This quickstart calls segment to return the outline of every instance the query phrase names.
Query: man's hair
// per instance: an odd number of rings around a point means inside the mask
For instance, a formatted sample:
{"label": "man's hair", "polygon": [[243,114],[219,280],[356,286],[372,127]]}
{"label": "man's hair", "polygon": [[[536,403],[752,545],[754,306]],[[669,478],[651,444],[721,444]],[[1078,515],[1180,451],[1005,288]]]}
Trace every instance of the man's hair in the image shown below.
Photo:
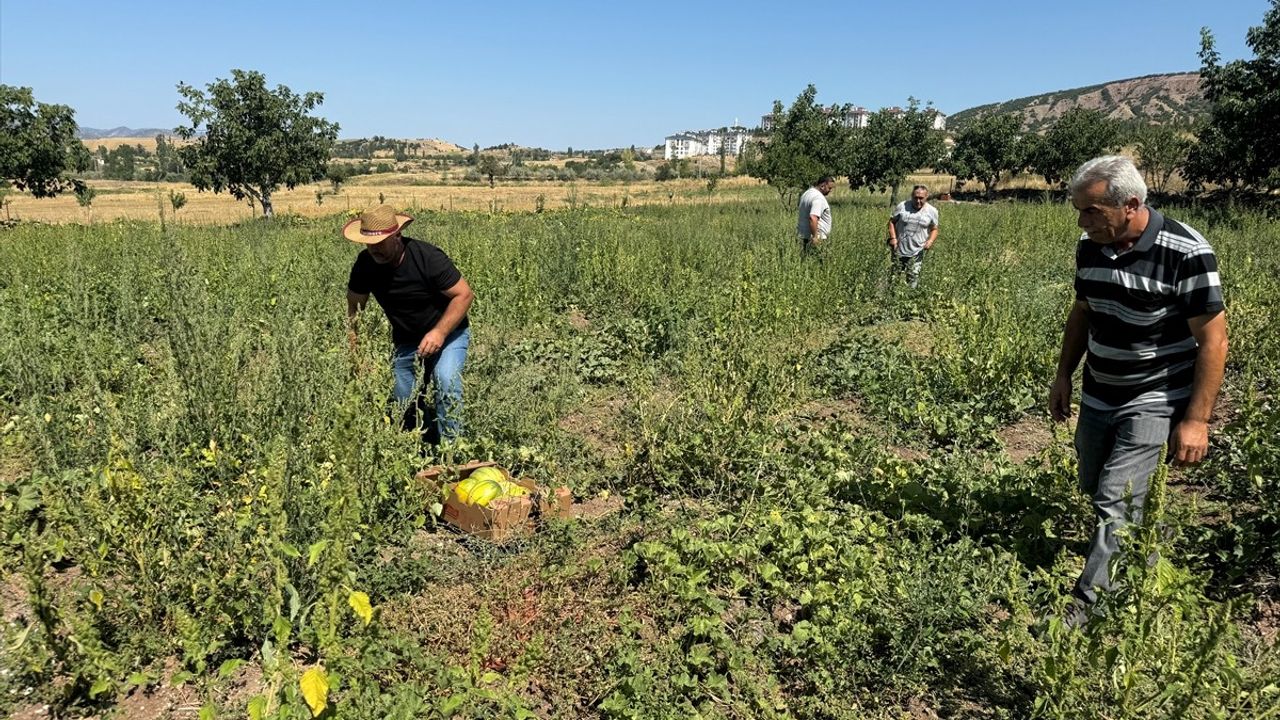
{"label": "man's hair", "polygon": [[823,175],[816,180],[812,185],[817,186],[829,182],[834,182],[834,177],[830,175]]}
{"label": "man's hair", "polygon": [[1070,181],[1069,190],[1073,194],[1087,186],[1103,180],[1108,184],[1103,199],[1117,207],[1125,204],[1129,198],[1134,197],[1144,204],[1147,196],[1147,187],[1141,174],[1129,158],[1116,155],[1108,155],[1092,159],[1081,165]]}
{"label": "man's hair", "polygon": [[912,191],[913,195],[916,191],[923,190],[926,194],[930,193],[928,187],[922,184],[918,184],[913,187]]}

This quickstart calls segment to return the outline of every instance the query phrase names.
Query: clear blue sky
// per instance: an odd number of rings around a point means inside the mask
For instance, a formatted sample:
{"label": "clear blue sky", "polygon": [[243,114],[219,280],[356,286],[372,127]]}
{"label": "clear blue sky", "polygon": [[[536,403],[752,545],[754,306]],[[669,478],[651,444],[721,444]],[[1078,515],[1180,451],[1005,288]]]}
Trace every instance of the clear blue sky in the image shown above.
{"label": "clear blue sky", "polygon": [[1224,60],[1251,56],[1243,39],[1248,26],[1261,24],[1268,0],[1080,0],[1076,2],[997,1],[667,2],[288,2],[234,0],[206,3],[85,0],[0,0],[0,83],[33,87],[38,101],[71,105],[82,127],[172,127],[180,123],[175,86],[180,80],[201,87],[237,68],[262,71],[269,84],[325,93],[320,114],[341,124],[340,136],[438,137],[467,146],[511,142],[554,149],[653,146],[674,131],[718,127],[738,120],[753,126],[777,98],[789,103],[810,82],[817,86],[821,103],[849,102],[875,109],[919,97],[949,114],[979,104],[1147,74],[1198,69],[1199,28],[1210,26]]}

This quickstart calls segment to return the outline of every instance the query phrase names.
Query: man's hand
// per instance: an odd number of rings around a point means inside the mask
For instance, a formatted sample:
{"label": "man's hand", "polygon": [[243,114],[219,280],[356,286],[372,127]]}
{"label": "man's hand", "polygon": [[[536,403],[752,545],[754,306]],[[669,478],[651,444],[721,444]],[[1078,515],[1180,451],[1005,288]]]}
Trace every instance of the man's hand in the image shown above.
{"label": "man's hand", "polygon": [[1051,387],[1049,397],[1049,411],[1054,421],[1062,422],[1072,415],[1071,401],[1072,387],[1072,381],[1070,376],[1057,376]]}
{"label": "man's hand", "polygon": [[887,241],[889,248],[896,251],[898,244],[897,237],[889,237]]}
{"label": "man's hand", "polygon": [[417,355],[421,357],[426,357],[434,354],[440,351],[446,339],[444,334],[437,329],[433,329],[426,334],[420,342],[417,349]]}
{"label": "man's hand", "polygon": [[1206,422],[1198,420],[1184,419],[1175,426],[1170,438],[1170,451],[1176,465],[1190,465],[1200,462],[1206,456],[1208,443],[1208,426]]}

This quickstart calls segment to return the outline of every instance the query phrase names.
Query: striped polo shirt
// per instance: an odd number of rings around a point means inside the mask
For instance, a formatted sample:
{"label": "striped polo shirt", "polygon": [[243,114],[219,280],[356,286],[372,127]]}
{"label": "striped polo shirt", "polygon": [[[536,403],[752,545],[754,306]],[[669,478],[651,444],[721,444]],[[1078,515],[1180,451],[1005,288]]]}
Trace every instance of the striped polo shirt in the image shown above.
{"label": "striped polo shirt", "polygon": [[1172,220],[1149,207],[1149,222],[1134,246],[1117,255],[1113,247],[1092,242],[1084,234],[1077,247],[1075,289],[1077,299],[1088,302],[1089,334],[1082,395],[1083,404],[1106,411],[1141,405],[1172,412],[1189,401],[1198,346],[1187,322],[1189,318],[1221,312],[1224,308],[1216,257],[1209,243],[1194,229]]}

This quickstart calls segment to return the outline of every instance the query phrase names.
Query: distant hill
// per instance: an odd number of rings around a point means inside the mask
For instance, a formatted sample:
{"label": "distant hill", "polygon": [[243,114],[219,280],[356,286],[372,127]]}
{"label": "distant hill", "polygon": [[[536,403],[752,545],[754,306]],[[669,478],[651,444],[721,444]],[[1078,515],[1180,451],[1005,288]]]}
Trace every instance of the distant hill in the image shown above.
{"label": "distant hill", "polygon": [[128,138],[153,137],[158,134],[173,135],[173,128],[141,128],[135,129],[121,126],[111,129],[102,129],[83,127],[78,128],[77,134],[80,139],[86,140],[116,138]]}
{"label": "distant hill", "polygon": [[970,108],[950,115],[947,120],[948,130],[958,130],[980,115],[992,112],[1003,113],[1022,112],[1027,130],[1040,131],[1072,107],[1082,107],[1101,110],[1113,119],[1157,124],[1178,123],[1196,120],[1208,115],[1208,104],[1201,91],[1200,76],[1198,72],[1151,75],[1067,90],[1063,90]]}

